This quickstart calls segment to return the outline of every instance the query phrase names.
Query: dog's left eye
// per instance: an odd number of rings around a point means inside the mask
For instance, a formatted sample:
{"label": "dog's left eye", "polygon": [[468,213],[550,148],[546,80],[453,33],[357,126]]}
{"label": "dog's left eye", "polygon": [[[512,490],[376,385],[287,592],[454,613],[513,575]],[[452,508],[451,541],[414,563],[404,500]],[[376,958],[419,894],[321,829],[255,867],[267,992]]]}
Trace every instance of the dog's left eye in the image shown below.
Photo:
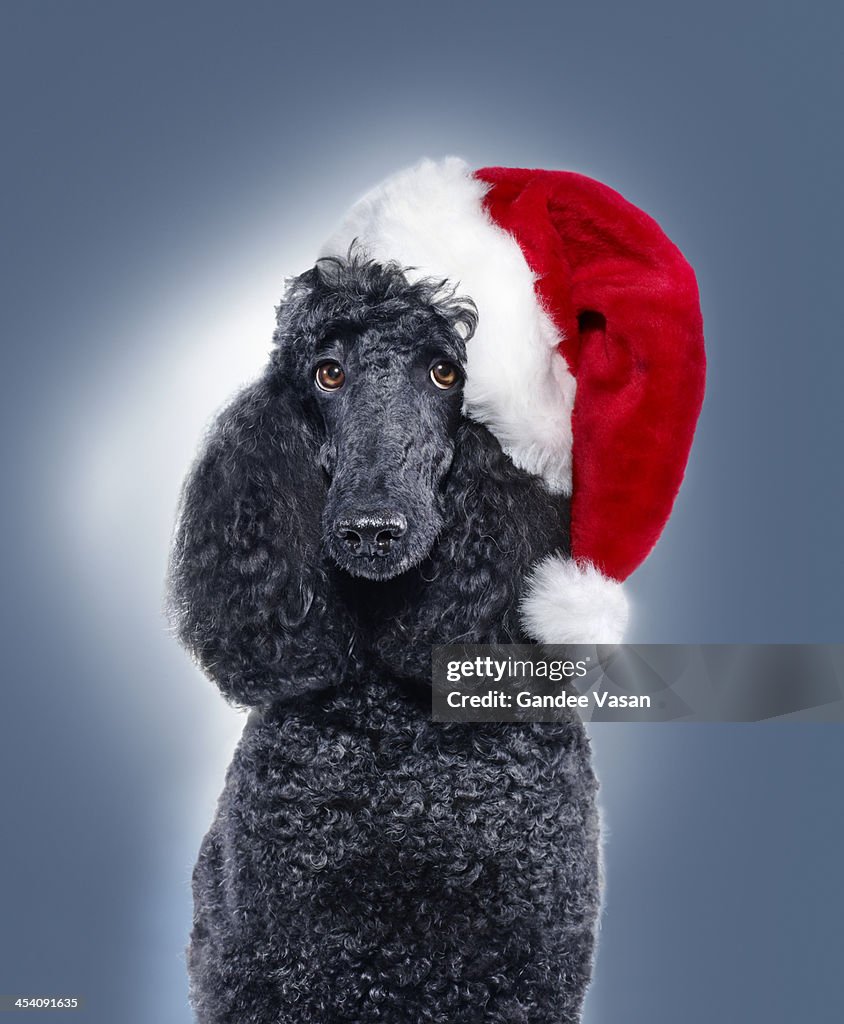
{"label": "dog's left eye", "polygon": [[432,381],[439,389],[446,390],[451,388],[460,380],[460,371],[456,365],[447,361],[439,361],[432,366],[430,370],[430,376]]}
{"label": "dog's left eye", "polygon": [[341,365],[334,361],[326,361],[317,366],[315,373],[315,381],[318,387],[324,391],[336,391],[343,387],[345,380],[345,373]]}

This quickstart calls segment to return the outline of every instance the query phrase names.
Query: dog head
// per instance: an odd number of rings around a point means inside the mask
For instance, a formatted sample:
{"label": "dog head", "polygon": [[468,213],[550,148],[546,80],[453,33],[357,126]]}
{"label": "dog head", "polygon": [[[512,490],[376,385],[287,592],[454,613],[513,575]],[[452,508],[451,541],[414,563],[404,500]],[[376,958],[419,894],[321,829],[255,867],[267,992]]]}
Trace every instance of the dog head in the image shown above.
{"label": "dog head", "polygon": [[170,608],[180,638],[228,698],[241,705],[265,704],[339,682],[360,658],[375,657],[399,675],[424,677],[429,669],[430,645],[458,640],[476,643],[519,638],[517,607],[522,586],[534,559],[566,543],[567,504],[548,494],[538,479],[516,468],[487,429],[461,413],[465,350],[476,323],[475,309],[439,282],[410,283],[399,266],[371,262],[352,253],[349,258],[324,260],[292,282],[279,309],[274,351],[264,375],[242,392],[218,418],[185,485],[170,568]]}

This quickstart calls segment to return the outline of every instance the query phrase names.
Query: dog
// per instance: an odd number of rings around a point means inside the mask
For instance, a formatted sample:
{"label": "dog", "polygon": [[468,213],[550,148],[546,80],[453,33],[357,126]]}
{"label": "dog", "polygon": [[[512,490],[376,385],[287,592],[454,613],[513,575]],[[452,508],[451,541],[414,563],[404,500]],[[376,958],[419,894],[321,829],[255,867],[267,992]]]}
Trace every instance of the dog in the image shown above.
{"label": "dog", "polygon": [[180,640],[229,701],[251,710],[211,827],[202,843],[193,876],[194,918],[188,957],[192,1004],[200,1024],[565,1024],[578,1021],[590,976],[600,900],[598,791],[585,730],[574,714],[553,723],[433,723],[430,705],[431,645],[529,642],[518,615],[526,580],[542,558],[568,550],[568,503],[510,460],[488,428],[464,415],[461,402],[466,348],[478,321],[473,305],[442,280],[412,280],[400,264],[376,261],[352,248],[346,257],[326,258],[292,281],[280,306],[273,350],[266,369],[218,418],[184,486],[170,570],[171,609]]}

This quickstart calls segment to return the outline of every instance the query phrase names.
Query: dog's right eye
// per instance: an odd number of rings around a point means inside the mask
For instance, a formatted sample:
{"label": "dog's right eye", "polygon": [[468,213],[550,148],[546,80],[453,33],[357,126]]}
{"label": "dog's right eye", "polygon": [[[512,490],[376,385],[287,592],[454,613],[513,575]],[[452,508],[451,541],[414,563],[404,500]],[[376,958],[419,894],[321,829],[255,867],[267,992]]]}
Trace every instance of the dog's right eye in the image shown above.
{"label": "dog's right eye", "polygon": [[339,390],[345,384],[345,373],[341,365],[334,361],[327,361],[318,365],[315,372],[315,381],[318,387],[322,390],[328,392]]}

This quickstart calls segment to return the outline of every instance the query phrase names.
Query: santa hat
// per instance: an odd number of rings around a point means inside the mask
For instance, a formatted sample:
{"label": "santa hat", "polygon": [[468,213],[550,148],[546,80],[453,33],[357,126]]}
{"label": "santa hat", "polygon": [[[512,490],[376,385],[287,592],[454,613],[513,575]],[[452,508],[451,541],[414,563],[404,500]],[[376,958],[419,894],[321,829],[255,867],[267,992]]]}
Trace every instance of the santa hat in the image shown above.
{"label": "santa hat", "polygon": [[574,172],[497,168],[473,171],[459,158],[440,162],[427,161],[391,177],[357,202],[324,248],[323,255],[345,254],[354,240],[373,258],[413,267],[408,276],[445,278],[477,304],[480,323],[468,345],[463,413],[487,426],[516,465],[542,478],[550,492],[571,495],[571,558],[554,555],[535,567],[521,607],[527,632],[545,643],[613,643],[622,640],[628,609],[620,584],[647,556],[665,525],[682,478],[703,396],[705,371],[701,312],[694,272],[654,220],[606,186]]}

